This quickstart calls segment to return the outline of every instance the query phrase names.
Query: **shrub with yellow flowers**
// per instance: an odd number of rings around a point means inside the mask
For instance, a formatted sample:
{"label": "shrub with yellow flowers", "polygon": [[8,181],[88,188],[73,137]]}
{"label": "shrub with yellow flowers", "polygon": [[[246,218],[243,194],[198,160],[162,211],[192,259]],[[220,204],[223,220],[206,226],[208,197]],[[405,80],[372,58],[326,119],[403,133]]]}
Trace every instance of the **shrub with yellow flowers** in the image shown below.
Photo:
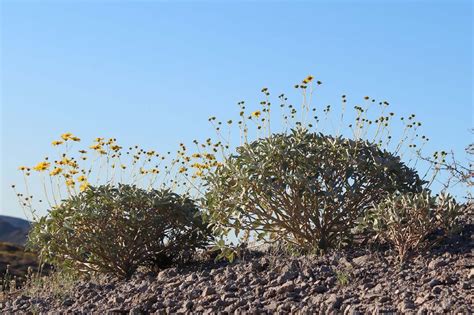
{"label": "shrub with yellow flowers", "polygon": [[191,199],[178,195],[167,189],[154,189],[146,190],[133,185],[118,184],[117,186],[105,185],[90,188],[79,194],[65,200],[58,206],[52,209],[49,214],[35,222],[29,236],[30,247],[39,252],[43,261],[51,264],[63,271],[79,274],[107,273],[126,278],[131,276],[138,267],[163,268],[179,262],[186,262],[197,249],[205,247],[212,239],[209,228],[202,221],[199,210]]}
{"label": "shrub with yellow flowers", "polygon": [[[21,204],[26,212],[32,214],[33,218],[37,218],[37,209],[40,203],[46,203],[47,208],[52,208],[60,204],[64,198],[72,197],[86,190],[91,186],[106,184],[115,185],[119,183],[139,186],[145,189],[160,187],[176,190],[183,186],[176,178],[177,169],[182,167],[183,143],[174,158],[169,151],[165,154],[160,154],[153,150],[145,150],[137,145],[126,148],[119,145],[114,138],[96,138],[91,145],[84,148],[75,148],[82,140],[71,133],[63,133],[58,140],[52,141],[52,146],[57,148],[57,155],[54,160],[48,157],[33,166],[22,166],[18,168],[23,174],[25,181],[25,193],[16,192],[17,187],[13,186]],[[29,185],[31,177],[35,174],[39,175],[40,183],[43,188],[44,198],[35,203],[32,195],[29,194]]]}
{"label": "shrub with yellow flowers", "polygon": [[[211,232],[202,220],[200,212],[179,179],[182,175],[186,158],[184,152],[186,148],[181,144],[176,156],[172,157],[170,152],[164,155],[135,146],[125,149],[113,139],[96,138],[87,148],[75,148],[82,140],[70,133],[65,133],[51,144],[58,149],[57,157],[53,159],[46,158],[32,167],[23,166],[19,168],[25,177],[26,193],[16,193],[22,206],[33,215],[33,227],[29,235],[28,246],[40,253],[42,261],[56,266],[64,271],[84,273],[99,272],[111,273],[124,277],[130,276],[139,266],[162,267],[184,259],[197,249],[207,245],[212,238]],[[43,188],[48,213],[42,216],[36,208],[45,202],[35,199],[29,192],[29,183],[32,173],[38,174]]]}
{"label": "shrub with yellow flowers", "polygon": [[[418,155],[429,138],[419,135],[420,122],[416,121],[414,114],[398,119],[403,126],[397,142],[390,131],[396,115],[388,111],[389,103],[385,101],[378,102],[367,96],[363,98],[362,105],[356,104],[352,113],[347,110],[348,98],[343,94],[338,116],[333,117],[333,107],[329,105],[320,108],[312,105],[313,95],[323,83],[309,76],[294,87],[303,95],[300,108],[288,103],[288,99],[283,93],[278,97],[280,104],[275,108],[271,100],[268,88],[262,88],[263,98],[259,108],[247,112],[245,102],[239,102],[239,118],[237,122],[240,144],[233,145],[231,134],[234,123],[232,119],[224,123],[213,116],[208,119],[215,128],[217,139],[208,139],[202,143],[195,141],[196,153],[190,155],[189,174],[194,178],[200,178],[194,186],[202,195],[202,206],[205,210],[206,219],[213,224],[216,235],[223,235],[223,239],[218,243],[223,255],[231,257],[235,254],[223,241],[233,232],[243,242],[250,240],[284,244],[300,251],[322,251],[349,243],[358,221],[371,206],[388,194],[396,192],[420,192],[426,183],[409,163],[416,164]],[[279,111],[281,122],[273,122],[272,117]],[[402,157],[408,155],[408,162],[403,162]],[[327,131],[328,126],[332,127],[332,131]]]}

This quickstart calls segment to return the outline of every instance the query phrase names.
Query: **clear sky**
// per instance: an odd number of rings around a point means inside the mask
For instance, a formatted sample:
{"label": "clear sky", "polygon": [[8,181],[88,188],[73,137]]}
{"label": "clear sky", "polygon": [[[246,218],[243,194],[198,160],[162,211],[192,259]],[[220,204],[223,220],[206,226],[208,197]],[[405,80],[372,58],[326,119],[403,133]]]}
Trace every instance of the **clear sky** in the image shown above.
{"label": "clear sky", "polygon": [[468,129],[473,127],[472,89],[473,57],[473,1],[308,1],[304,2],[238,1],[207,2],[115,1],[13,1],[1,0],[1,214],[23,216],[9,185],[22,181],[16,167],[35,163],[51,152],[50,142],[63,132],[70,131],[86,140],[99,136],[114,137],[127,146],[135,143],[165,151],[182,141],[189,143],[195,137],[205,138],[213,133],[206,119],[212,115],[235,118],[236,103],[242,99],[257,106],[261,87],[267,87],[276,95],[293,91],[293,85],[310,73],[325,83],[318,97],[322,103],[336,103],[343,93],[356,100],[366,95],[389,100],[394,111],[403,114],[415,113],[424,123],[424,131],[432,140],[429,149],[452,149],[460,153],[472,139]]}

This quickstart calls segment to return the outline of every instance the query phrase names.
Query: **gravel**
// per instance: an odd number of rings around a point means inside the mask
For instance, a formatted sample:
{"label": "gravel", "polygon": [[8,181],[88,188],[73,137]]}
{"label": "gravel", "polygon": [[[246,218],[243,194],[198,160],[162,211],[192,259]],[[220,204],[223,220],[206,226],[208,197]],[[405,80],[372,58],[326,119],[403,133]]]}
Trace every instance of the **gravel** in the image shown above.
{"label": "gravel", "polygon": [[396,312],[421,314],[446,312],[468,314],[472,313],[474,296],[472,288],[474,283],[473,236],[474,225],[470,223],[464,225],[460,232],[433,249],[418,254],[401,267],[390,250],[371,251],[367,249],[349,250],[329,253],[323,256],[305,256],[295,257],[257,252],[250,252],[241,259],[231,263],[202,262],[178,268],[170,268],[155,274],[148,272],[138,272],[128,281],[105,276],[95,282],[78,281],[71,289],[58,297],[46,292],[38,296],[16,295],[0,303],[0,313],[42,313],[55,312],[115,314],[172,313],[224,313],[228,314],[247,313],[269,314],[278,313],[295,313],[302,314],[325,313],[355,314]]}

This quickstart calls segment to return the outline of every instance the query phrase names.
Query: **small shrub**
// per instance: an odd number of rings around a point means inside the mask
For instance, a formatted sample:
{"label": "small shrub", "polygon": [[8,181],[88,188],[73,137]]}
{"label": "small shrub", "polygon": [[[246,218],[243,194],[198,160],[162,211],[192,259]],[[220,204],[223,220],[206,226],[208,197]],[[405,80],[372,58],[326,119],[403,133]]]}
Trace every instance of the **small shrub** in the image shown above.
{"label": "small shrub", "polygon": [[338,245],[350,237],[351,229],[355,227],[356,221],[374,202],[378,202],[387,194],[395,192],[420,192],[423,184],[416,171],[406,166],[399,158],[373,144],[363,141],[355,141],[311,132],[303,128],[298,128],[287,134],[275,134],[238,147],[236,154],[230,156],[216,170],[205,177],[208,190],[206,197],[211,222],[223,228],[233,228],[237,231],[255,232],[258,238],[273,242],[284,242],[300,250],[310,251],[316,249],[325,250]]}
{"label": "small shrub", "polygon": [[349,284],[350,276],[348,272],[346,271],[337,271],[336,274],[337,283],[341,286],[346,286]]}
{"label": "small shrub", "polygon": [[202,222],[199,211],[192,200],[178,195],[168,190],[144,190],[134,186],[120,184],[116,187],[106,185],[89,188],[75,196],[71,197],[52,209],[49,214],[35,222],[29,237],[30,246],[37,250],[45,261],[67,270],[90,273],[91,272],[111,273],[128,278],[139,266],[145,265],[163,267],[173,262],[183,259],[196,249],[205,245],[211,239],[209,231]]}
{"label": "small shrub", "polygon": [[428,191],[414,194],[410,193],[390,196],[385,199],[368,212],[364,222],[376,233],[376,236],[392,244],[397,252],[400,262],[403,262],[411,251],[419,249],[427,245],[426,240],[427,236],[441,229],[446,233],[452,227],[455,219],[461,208],[450,195],[442,194],[437,197],[432,197]]}

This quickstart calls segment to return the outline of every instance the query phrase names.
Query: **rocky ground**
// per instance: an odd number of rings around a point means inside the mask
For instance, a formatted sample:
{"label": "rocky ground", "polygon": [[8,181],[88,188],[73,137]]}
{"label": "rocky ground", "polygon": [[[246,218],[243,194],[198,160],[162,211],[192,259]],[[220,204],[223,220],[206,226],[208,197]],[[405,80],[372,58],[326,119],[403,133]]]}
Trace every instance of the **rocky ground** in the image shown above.
{"label": "rocky ground", "polygon": [[289,257],[254,252],[231,264],[207,262],[180,268],[169,268],[157,274],[138,272],[128,281],[106,277],[98,281],[80,282],[60,294],[36,294],[35,297],[17,294],[0,303],[1,313],[45,313],[50,311],[61,312],[106,314],[179,313],[256,313],[260,314],[283,313],[299,313],[303,314],[326,313],[356,314],[377,313],[442,313],[471,314],[473,309],[474,262],[473,258],[474,226],[471,221],[455,236],[427,252],[420,253],[401,268],[388,250],[351,250],[319,256]]}

